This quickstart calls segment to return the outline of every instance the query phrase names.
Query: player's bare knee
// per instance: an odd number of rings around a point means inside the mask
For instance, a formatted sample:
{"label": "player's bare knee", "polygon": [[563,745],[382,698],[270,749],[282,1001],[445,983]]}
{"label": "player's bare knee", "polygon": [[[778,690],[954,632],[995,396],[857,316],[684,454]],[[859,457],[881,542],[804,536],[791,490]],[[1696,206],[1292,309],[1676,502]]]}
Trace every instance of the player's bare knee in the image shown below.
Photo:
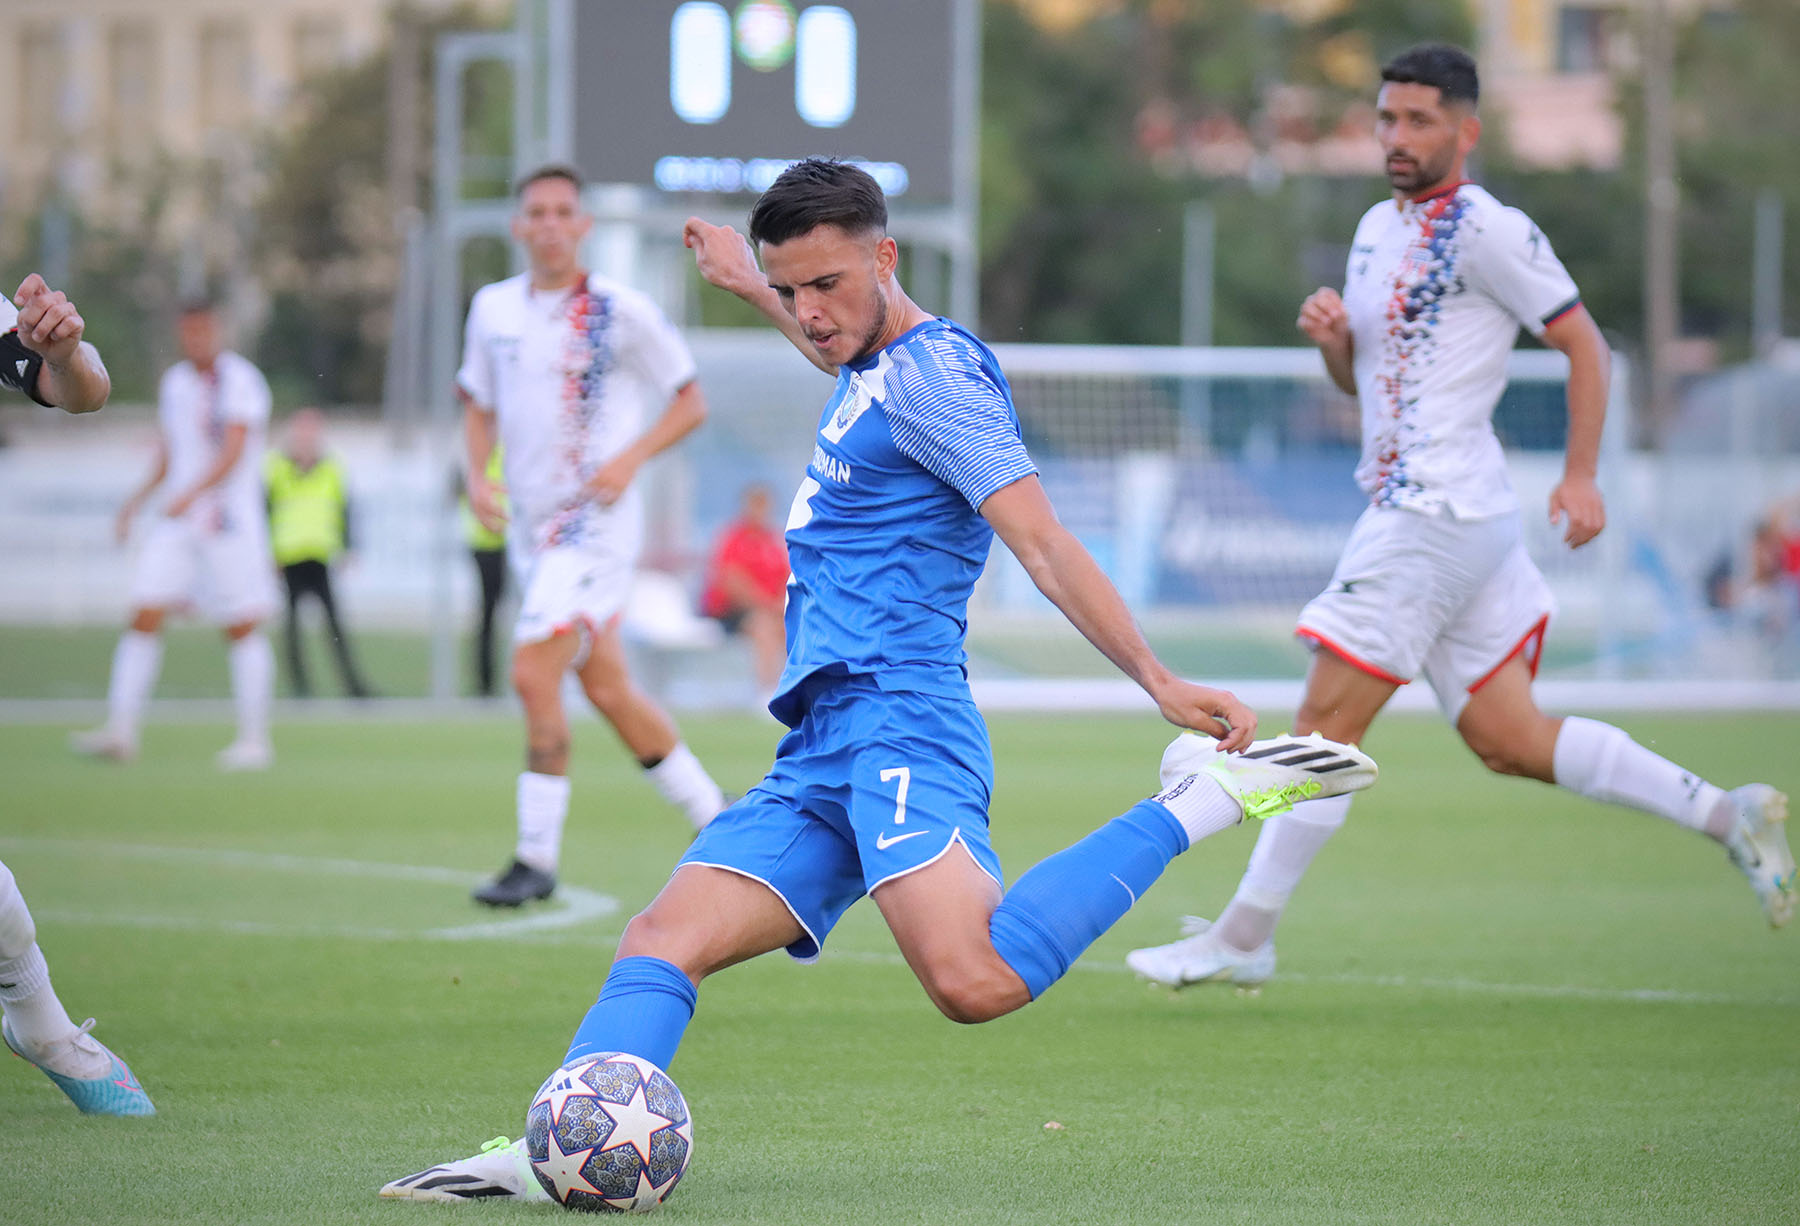
{"label": "player's bare knee", "polygon": [[1028,999],[1016,978],[1002,975],[989,968],[956,965],[929,969],[921,974],[921,980],[931,1000],[947,1018],[960,1024],[971,1025],[993,1020],[1015,1010]]}
{"label": "player's bare knee", "polygon": [[541,668],[519,665],[515,665],[512,676],[513,687],[525,706],[528,714],[535,708],[558,705],[560,694],[560,677]]}
{"label": "player's bare knee", "polygon": [[629,684],[609,680],[604,682],[588,682],[584,688],[591,703],[602,715],[611,718],[625,710],[630,703],[631,691]]}
{"label": "player's bare knee", "polygon": [[1293,730],[1296,735],[1304,736],[1320,729],[1329,714],[1327,710],[1303,703],[1294,715]]}
{"label": "player's bare knee", "polygon": [[627,924],[618,946],[618,957],[652,957],[674,964],[696,981],[715,969],[706,949],[707,935],[701,926],[669,915],[653,903]]}
{"label": "player's bare knee", "polygon": [[1529,769],[1521,754],[1508,742],[1479,734],[1472,736],[1465,734],[1465,741],[1481,762],[1490,772],[1502,775],[1517,776],[1529,774]]}

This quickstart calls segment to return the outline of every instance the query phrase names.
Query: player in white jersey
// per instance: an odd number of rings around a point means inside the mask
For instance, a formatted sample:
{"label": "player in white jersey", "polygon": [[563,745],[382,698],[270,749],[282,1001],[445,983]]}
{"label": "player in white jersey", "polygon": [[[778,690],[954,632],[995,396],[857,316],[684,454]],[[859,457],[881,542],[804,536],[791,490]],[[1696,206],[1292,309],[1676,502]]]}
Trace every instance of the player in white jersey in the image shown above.
{"label": "player in white jersey", "polygon": [[224,348],[220,320],[212,304],[196,300],[179,312],[178,335],[184,359],[164,373],[158,391],[158,441],[151,473],[119,511],[115,529],[122,544],[134,516],[159,487],[170,492],[144,537],[129,589],[131,620],[116,648],[112,665],[106,724],[72,739],[77,752],[125,761],[137,755],[141,718],[161,668],[161,630],[168,612],[192,606],[203,610],[224,629],[238,735],[216,758],[220,770],[263,770],[273,761],[268,727],[274,676],[273,654],[261,627],[278,604],[260,474],[271,396],[264,376],[247,358]]}
{"label": "player in white jersey", "polygon": [[[1444,713],[1488,769],[1556,784],[1590,798],[1634,807],[1706,834],[1748,876],[1770,925],[1786,924],[1795,909],[1795,864],[1783,832],[1787,798],[1765,783],[1725,791],[1636,743],[1623,730],[1591,719],[1545,715],[1530,690],[1552,605],[1550,591],[1522,545],[1519,509],[1490,419],[1505,385],[1505,361],[1521,325],[1570,358],[1565,474],[1550,496],[1549,511],[1571,547],[1585,545],[1605,526],[1596,468],[1609,379],[1609,350],[1561,263],[1531,219],[1463,179],[1464,162],[1478,138],[1476,65],[1458,48],[1430,44],[1405,52],[1384,67],[1376,122],[1394,198],[1369,209],[1354,235],[1343,296],[1326,287],[1305,300],[1297,325],[1319,346],[1333,382],[1360,399],[1364,446],[1356,477],[1372,503],[1356,524],[1328,588],[1303,609],[1297,633],[1315,647],[1295,730],[1356,743],[1397,688],[1423,673]],[[1255,984],[1273,973],[1273,928],[1312,857],[1349,813],[1349,795],[1303,804],[1265,823],[1238,892],[1215,925],[1193,920],[1185,940],[1132,953],[1127,960],[1142,976],[1174,986],[1207,980]]]}
{"label": "player in white jersey", "polygon": [[[512,232],[527,252],[529,271],[478,290],[470,306],[458,388],[464,404],[470,510],[492,531],[506,523],[509,555],[523,595],[515,629],[512,677],[526,716],[527,760],[517,784],[517,842],[510,866],[473,896],[492,906],[516,906],[553,892],[569,798],[569,728],[561,697],[562,678],[570,670],[659,791],[699,828],[724,807],[723,793],[682,740],[670,717],[632,681],[618,630],[643,537],[643,499],[634,478],[643,464],[700,426],[706,414],[693,360],[679,333],[644,294],[581,269],[578,248],[592,221],[580,206],[581,177],[570,167],[547,165],[521,181]],[[486,472],[495,445],[502,446],[507,511]]]}
{"label": "player in white jersey", "polygon": [[[33,918],[10,869],[0,861],[0,1042],[42,1071],[86,1114],[153,1115],[152,1103],[124,1063],[90,1034],[93,1018],[77,1027],[57,996],[36,933]],[[34,273],[24,279],[11,300],[0,299],[0,385],[23,393],[42,405],[80,414],[99,410],[110,395],[110,379],[95,347],[84,340],[85,323],[73,303]]]}

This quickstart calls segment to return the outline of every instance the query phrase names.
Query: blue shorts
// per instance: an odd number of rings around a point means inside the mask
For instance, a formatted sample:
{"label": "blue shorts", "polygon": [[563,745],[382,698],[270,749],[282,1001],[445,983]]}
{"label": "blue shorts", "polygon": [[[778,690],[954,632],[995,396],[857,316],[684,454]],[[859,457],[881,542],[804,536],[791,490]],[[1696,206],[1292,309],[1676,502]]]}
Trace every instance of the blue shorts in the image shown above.
{"label": "blue shorts", "polygon": [[806,934],[787,951],[802,962],[816,958],[826,935],[850,905],[882,883],[932,864],[960,842],[982,870],[1002,884],[1001,867],[990,845],[987,815],[994,772],[986,725],[971,698],[883,690],[867,677],[810,678],[801,688],[802,720],[779,743],[776,759],[765,779],[701,830],[679,864],[721,868],[764,883],[780,897]]}

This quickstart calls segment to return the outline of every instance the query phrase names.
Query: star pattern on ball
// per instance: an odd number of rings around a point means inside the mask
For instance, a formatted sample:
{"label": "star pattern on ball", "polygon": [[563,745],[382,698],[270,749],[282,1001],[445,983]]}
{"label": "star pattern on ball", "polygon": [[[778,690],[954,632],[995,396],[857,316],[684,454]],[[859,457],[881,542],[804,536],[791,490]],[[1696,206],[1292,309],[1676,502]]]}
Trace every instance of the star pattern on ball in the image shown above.
{"label": "star pattern on ball", "polygon": [[643,1163],[647,1165],[650,1160],[651,1138],[655,1132],[676,1122],[650,1109],[646,1101],[644,1084],[640,1082],[628,1103],[617,1104],[601,1100],[600,1107],[614,1120],[615,1128],[601,1148],[602,1153],[629,1144],[635,1147]]}
{"label": "star pattern on ball", "polygon": [[598,1196],[601,1190],[587,1180],[582,1173],[582,1168],[595,1151],[591,1148],[565,1153],[560,1146],[556,1131],[553,1127],[548,1134],[546,1159],[534,1160],[532,1164],[541,1175],[553,1184],[558,1202],[566,1204],[571,1191],[579,1191]]}
{"label": "star pattern on ball", "polygon": [[656,1187],[649,1182],[646,1172],[639,1170],[637,1186],[632,1196],[621,1198],[603,1198],[605,1204],[614,1209],[629,1212],[641,1211],[656,1204],[658,1199]]}
{"label": "star pattern on ball", "polygon": [[558,1080],[557,1084],[544,1094],[540,1100],[550,1105],[550,1119],[553,1124],[560,1120],[567,1100],[572,1097],[598,1097],[593,1090],[582,1078],[599,1061],[590,1061],[583,1064],[571,1067],[567,1072],[567,1076]]}

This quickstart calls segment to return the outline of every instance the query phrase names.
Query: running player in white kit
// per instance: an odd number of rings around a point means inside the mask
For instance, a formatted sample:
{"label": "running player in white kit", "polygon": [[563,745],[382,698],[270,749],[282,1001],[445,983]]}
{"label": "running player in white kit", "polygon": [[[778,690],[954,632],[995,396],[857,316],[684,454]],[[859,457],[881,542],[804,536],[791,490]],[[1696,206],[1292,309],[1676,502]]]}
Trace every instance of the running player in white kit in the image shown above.
{"label": "running player in white kit", "polygon": [[[514,633],[513,681],[526,713],[527,762],[517,784],[517,840],[512,863],[473,897],[492,906],[516,906],[553,892],[568,801],[569,729],[561,698],[562,677],[570,670],[661,794],[699,829],[725,805],[722,792],[683,741],[671,719],[629,676],[619,628],[644,533],[644,507],[635,476],[645,462],[692,432],[706,417],[693,360],[680,334],[646,295],[581,269],[578,248],[592,221],[580,206],[581,179],[571,167],[545,166],[521,180],[513,232],[528,254],[528,272],[481,288],[470,305],[458,389],[464,401],[470,511],[491,531],[507,525],[508,553],[523,595]],[[502,445],[507,513],[486,474],[495,445]]]}
{"label": "running player in white kit", "polygon": [[247,359],[223,346],[221,322],[211,302],[193,301],[180,310],[177,329],[184,359],[163,374],[158,393],[158,445],[150,476],[120,509],[115,530],[123,543],[134,515],[160,486],[169,494],[144,536],[129,588],[131,619],[115,650],[109,687],[107,723],[72,739],[77,752],[124,761],[136,757],[142,715],[159,675],[162,653],[161,629],[168,612],[193,606],[212,618],[225,632],[238,735],[215,759],[220,770],[259,770],[273,762],[268,723],[274,683],[274,656],[261,626],[276,610],[278,601],[260,472],[272,397],[263,374]]}
{"label": "running player in white kit", "polygon": [[[1490,418],[1505,386],[1505,363],[1521,325],[1569,357],[1569,425],[1564,476],[1550,497],[1549,511],[1571,547],[1586,544],[1605,526],[1595,475],[1609,380],[1609,350],[1549,243],[1528,217],[1463,179],[1464,162],[1479,138],[1477,66],[1460,48],[1429,44],[1406,51],[1384,67],[1376,122],[1394,198],[1370,208],[1355,232],[1343,295],[1323,287],[1304,302],[1297,325],[1320,349],[1333,382],[1361,401],[1364,451],[1355,477],[1370,497],[1326,590],[1303,609],[1297,633],[1315,647],[1295,731],[1357,743],[1396,688],[1423,674],[1446,716],[1489,770],[1551,782],[1593,799],[1630,806],[1704,833],[1749,877],[1769,924],[1780,928],[1795,910],[1795,864],[1783,831],[1787,798],[1765,783],[1725,791],[1643,747],[1619,728],[1587,718],[1546,716],[1534,703],[1531,686],[1553,604],[1549,590],[1522,544],[1519,507]],[[1129,954],[1128,965],[1146,978],[1177,987],[1200,981],[1258,984],[1274,972],[1273,930],[1311,858],[1347,817],[1351,796],[1305,802],[1265,823],[1241,885],[1216,924],[1190,919],[1185,939]]]}

